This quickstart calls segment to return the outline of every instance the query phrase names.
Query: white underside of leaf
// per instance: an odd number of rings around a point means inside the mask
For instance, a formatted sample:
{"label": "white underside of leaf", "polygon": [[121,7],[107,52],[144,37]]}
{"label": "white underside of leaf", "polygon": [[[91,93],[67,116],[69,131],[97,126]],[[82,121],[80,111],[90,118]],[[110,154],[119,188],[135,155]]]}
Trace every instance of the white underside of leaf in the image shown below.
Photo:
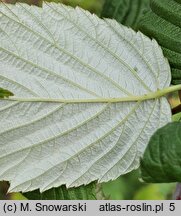
{"label": "white underside of leaf", "polygon": [[[22,4],[17,4],[16,6],[0,4],[0,86],[13,92],[16,97],[33,98],[87,99],[128,97],[147,94],[169,86],[170,82],[170,68],[159,47],[156,42],[119,24],[113,20],[103,20],[79,8],[74,9],[60,4],[48,3],[43,5],[43,9]],[[30,191],[38,188],[42,191],[65,184],[69,187],[85,184],[95,180],[101,182],[109,181],[138,167],[140,158],[152,134],[160,127],[170,121],[171,117],[169,104],[165,98],[133,102],[107,103],[60,103],[4,101],[0,100],[0,180],[7,180],[11,182],[10,191]]]}

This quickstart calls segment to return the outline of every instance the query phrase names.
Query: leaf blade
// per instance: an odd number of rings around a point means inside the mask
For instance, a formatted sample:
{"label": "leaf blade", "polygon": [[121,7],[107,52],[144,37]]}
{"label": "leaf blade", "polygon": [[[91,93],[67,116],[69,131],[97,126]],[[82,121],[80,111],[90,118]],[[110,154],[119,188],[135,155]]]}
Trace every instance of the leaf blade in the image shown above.
{"label": "leaf blade", "polygon": [[181,2],[172,0],[168,1],[169,0],[163,1],[155,0],[151,0],[150,3],[151,10],[147,13],[145,13],[138,26],[141,31],[145,34],[152,38],[152,37],[155,38],[162,47],[165,57],[167,57],[171,66],[172,78],[172,83],[175,84],[180,84],[181,82],[181,64],[180,57],[181,51],[180,46],[181,46],[180,42],[181,38],[181,18],[180,14],[181,6]]}
{"label": "leaf blade", "polygon": [[149,182],[155,182],[159,183],[166,182],[180,182],[181,178],[180,177],[180,151],[181,139],[180,135],[181,127],[181,123],[179,122],[175,122],[168,124],[162,128],[157,131],[152,137],[145,152],[141,162],[141,174],[144,181]]}
{"label": "leaf blade", "polygon": [[95,182],[85,186],[81,186],[77,188],[73,188],[67,189],[64,185],[60,187],[56,188],[53,188],[44,192],[45,193],[41,193],[37,190],[30,192],[24,193],[23,195],[27,198],[31,200],[95,200],[96,198],[96,186]]}
{"label": "leaf blade", "polygon": [[[43,9],[23,4],[18,4],[14,6],[1,5],[1,20],[0,24],[2,41],[0,49],[1,60],[0,85],[9,89],[19,98],[34,98],[65,99],[69,100],[82,99],[86,100],[106,98],[110,99],[143,95],[161,90],[169,86],[170,82],[170,71],[168,63],[157,43],[141,34],[120,25],[115,21],[101,19],[79,8],[75,9],[58,4],[48,3],[43,5]],[[1,100],[0,117],[0,141],[0,179],[10,180],[11,184],[10,191],[21,191],[25,192],[40,188],[40,192],[65,184],[69,187],[78,186],[95,180],[106,181],[117,178],[121,174],[126,173],[139,166],[139,158],[142,154],[150,137],[156,129],[170,121],[171,117],[170,107],[165,98],[144,101],[113,103],[77,103],[31,102],[13,102]],[[7,39],[7,34],[11,40],[11,44]]]}
{"label": "leaf blade", "polygon": [[106,0],[104,4],[101,16],[104,17],[113,18],[117,20],[119,22],[127,26],[131,27],[136,30],[138,29],[138,24],[142,16],[144,11],[149,9],[149,1],[147,0],[130,0],[126,1],[122,0],[113,0],[115,1],[110,0]]}

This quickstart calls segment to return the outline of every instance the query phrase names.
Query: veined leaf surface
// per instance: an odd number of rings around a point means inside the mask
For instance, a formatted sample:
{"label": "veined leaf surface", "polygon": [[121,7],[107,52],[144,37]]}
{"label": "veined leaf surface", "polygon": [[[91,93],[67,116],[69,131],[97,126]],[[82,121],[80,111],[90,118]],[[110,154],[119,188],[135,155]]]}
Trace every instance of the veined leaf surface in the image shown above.
{"label": "veined leaf surface", "polygon": [[138,27],[142,32],[148,36],[157,40],[159,44],[162,48],[164,54],[168,59],[171,66],[172,78],[172,84],[181,84],[181,0],[150,0],[150,6],[151,10],[148,12],[146,12],[140,21]]}
{"label": "veined leaf surface", "polygon": [[0,87],[12,91],[16,95],[7,100],[0,100],[0,180],[8,180],[11,184],[10,191],[30,191],[38,188],[42,191],[65,184],[69,187],[83,185],[95,180],[100,182],[108,181],[137,168],[139,164],[139,160],[151,136],[157,129],[171,120],[170,107],[165,97],[158,98],[150,97],[150,100],[145,100],[145,95],[151,95],[158,90],[162,90],[170,85],[170,69],[167,61],[163,56],[162,52],[155,40],[151,40],[145,36],[119,24],[114,20],[107,19],[103,20],[79,8],[73,9],[62,4],[44,3],[42,8],[22,4],[10,5],[0,4]]}
{"label": "veined leaf surface", "polygon": [[170,123],[165,126],[161,128],[152,136],[148,145],[146,149],[143,157],[141,161],[141,171],[142,177],[145,182],[155,182],[159,183],[168,182],[179,182],[181,181],[180,160],[181,152],[180,148],[181,144],[181,123],[179,122],[172,122],[174,123]]}
{"label": "veined leaf surface", "polygon": [[127,26],[129,26],[137,30],[138,28],[138,24],[145,11],[150,9],[149,4],[150,4],[150,0],[105,0],[101,16],[104,17],[113,18],[117,20],[119,22]]}

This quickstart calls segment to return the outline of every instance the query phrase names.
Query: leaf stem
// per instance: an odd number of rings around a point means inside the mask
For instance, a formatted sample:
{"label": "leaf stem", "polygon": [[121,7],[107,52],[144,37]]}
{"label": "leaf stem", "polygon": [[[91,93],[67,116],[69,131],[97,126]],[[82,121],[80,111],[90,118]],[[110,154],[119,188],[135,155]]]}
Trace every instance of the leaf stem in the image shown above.
{"label": "leaf stem", "polygon": [[172,92],[181,90],[181,83],[180,85],[176,85],[165,88],[164,89],[153,92],[139,96],[133,96],[118,98],[102,98],[84,99],[66,99],[48,98],[37,98],[39,97],[33,98],[21,98],[17,97],[1,98],[0,99],[1,100],[15,101],[22,102],[44,102],[63,103],[112,103],[137,101],[141,101],[154,99],[159,98],[166,95],[167,94]]}
{"label": "leaf stem", "polygon": [[173,108],[172,109],[172,113],[173,115],[178,113],[181,112],[181,104],[179,104],[179,105]]}

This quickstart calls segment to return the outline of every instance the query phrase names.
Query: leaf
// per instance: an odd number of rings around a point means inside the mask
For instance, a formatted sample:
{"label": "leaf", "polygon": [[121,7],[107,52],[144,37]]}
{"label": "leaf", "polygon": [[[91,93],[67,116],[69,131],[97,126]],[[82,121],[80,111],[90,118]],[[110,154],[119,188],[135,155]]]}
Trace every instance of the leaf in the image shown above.
{"label": "leaf", "polygon": [[79,186],[81,187],[67,189],[65,185],[62,186],[57,188],[53,188],[46,191],[42,193],[39,192],[39,190],[31,191],[33,192],[28,192],[23,194],[24,196],[31,200],[95,200],[96,198],[95,192],[96,188],[95,186],[96,186],[95,182],[93,182],[88,185],[84,186]]}
{"label": "leaf", "polygon": [[155,38],[162,47],[164,54],[168,59],[171,66],[172,72],[172,83],[175,84],[181,84],[181,1],[169,0],[161,1],[163,0],[151,0],[151,9],[152,11],[146,13],[143,17],[139,24],[139,30],[140,30],[145,34],[152,38]]}
{"label": "leaf", "polygon": [[134,29],[138,29],[138,24],[142,16],[144,11],[150,9],[149,4],[149,0],[106,0],[104,4],[104,5],[101,16],[104,17],[113,18],[117,20],[119,22],[127,26],[129,26],[133,28]]}
{"label": "leaf", "polygon": [[[169,87],[170,81],[170,69],[167,61],[163,56],[162,52],[155,40],[151,40],[145,36],[119,24],[114,20],[103,20],[79,8],[73,9],[62,4],[44,3],[42,9],[37,7],[24,4],[9,5],[1,4],[0,31],[1,42],[0,47],[0,86],[13,92],[15,96],[0,101],[0,179],[11,181],[10,191],[31,191],[39,188],[41,192],[64,184],[68,187],[80,186],[94,181],[105,182],[116,178],[139,167],[139,161],[152,134],[160,127],[171,121],[171,110],[166,98],[161,96],[173,89]],[[175,86],[173,90],[181,88],[181,86]]]}
{"label": "leaf", "polygon": [[168,124],[162,128],[160,129],[152,136],[141,161],[141,171],[142,179],[147,182],[159,182],[157,183],[165,182],[181,182],[181,123],[179,122],[174,122]]}
{"label": "leaf", "polygon": [[181,112],[178,113],[172,116],[172,120],[175,121],[181,121]]}

